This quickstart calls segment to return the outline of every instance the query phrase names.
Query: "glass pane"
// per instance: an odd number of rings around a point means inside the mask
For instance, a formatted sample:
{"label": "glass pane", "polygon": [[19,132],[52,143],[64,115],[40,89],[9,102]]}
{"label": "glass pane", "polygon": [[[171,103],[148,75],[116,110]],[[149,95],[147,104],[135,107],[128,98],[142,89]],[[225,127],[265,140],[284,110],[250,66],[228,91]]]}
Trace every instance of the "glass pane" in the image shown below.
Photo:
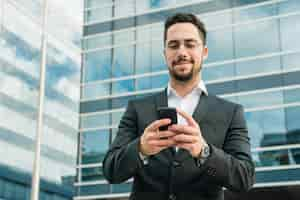
{"label": "glass pane", "polygon": [[205,67],[205,65],[202,70],[202,76],[204,81],[211,81],[221,79],[232,78],[235,76],[236,70],[234,64],[228,64],[224,65],[221,65],[209,67]]}
{"label": "glass pane", "polygon": [[126,46],[122,47],[118,47],[114,49],[114,58],[113,73],[113,77],[119,77],[131,75],[134,73],[134,46]]}
{"label": "glass pane", "polygon": [[151,58],[152,57],[151,52],[151,45],[148,41],[147,43],[138,43],[136,46],[136,74],[139,74],[151,72],[151,67],[152,63]]}
{"label": "glass pane", "polygon": [[87,181],[104,180],[105,179],[103,175],[102,167],[94,167],[90,168],[84,168],[80,169],[82,170],[82,179],[83,183],[85,181]]}
{"label": "glass pane", "polygon": [[118,184],[112,185],[112,193],[127,193],[131,192],[132,184],[133,183],[125,183],[121,184]]}
{"label": "glass pane", "polygon": [[98,163],[103,161],[104,156],[109,146],[109,136],[110,138],[109,130],[100,130],[96,131],[90,131],[81,133],[82,143],[81,149],[82,155],[82,164]]}
{"label": "glass pane", "polygon": [[241,25],[237,27],[234,27],[234,31],[236,43],[235,42],[236,54],[237,58],[250,56],[254,56],[262,54],[275,52],[279,51],[278,28],[278,24],[275,20],[271,21],[259,22],[255,24],[245,25]]}
{"label": "glass pane", "polygon": [[246,112],[247,123],[249,131],[249,135],[251,138],[252,148],[279,145],[283,145],[287,143],[286,137],[285,116],[284,109],[276,109],[274,110],[270,110],[251,112]]}
{"label": "glass pane", "polygon": [[207,63],[220,61],[233,59],[233,43],[232,30],[230,29],[221,29],[223,30],[212,31],[214,32],[209,32],[207,36],[207,44],[209,51],[209,55],[206,61],[205,62]]}
{"label": "glass pane", "polygon": [[256,167],[260,167],[273,166],[288,165],[293,163],[290,162],[292,162],[291,158],[289,154],[289,150],[278,150],[276,151],[268,151],[258,152],[254,153],[253,158],[255,158],[254,160]]}
{"label": "glass pane", "polygon": [[80,189],[77,190],[78,196],[96,195],[106,194],[110,193],[110,185],[108,184],[104,184],[100,185],[96,185],[84,186],[80,186]]}
{"label": "glass pane", "polygon": [[134,85],[134,80],[122,80],[124,81],[120,81],[112,82],[112,94],[119,94],[129,92],[133,92],[135,90]]}
{"label": "glass pane", "polygon": [[80,122],[81,128],[93,128],[102,126],[106,126],[109,125],[110,121],[110,114],[97,114],[95,115],[81,116],[80,118]]}
{"label": "glass pane", "polygon": [[84,81],[86,82],[100,80],[107,79],[111,77],[111,50],[102,50],[100,51],[92,52],[84,54]]}
{"label": "glass pane", "polygon": [[91,99],[99,97],[106,96],[110,94],[110,87],[111,83],[99,83],[101,84],[96,84],[84,85],[82,88],[82,99]]}
{"label": "glass pane", "polygon": [[280,21],[280,30],[282,45],[282,49],[285,50],[299,50],[299,47],[298,42],[294,42],[297,41],[299,41],[300,30],[300,26],[296,24],[298,24],[300,19],[300,15],[289,16],[291,17],[281,18]]}
{"label": "glass pane", "polygon": [[152,42],[151,51],[151,59],[152,69],[153,73],[154,71],[167,70],[167,66],[166,68],[163,52],[163,42],[161,41],[154,41]]}
{"label": "glass pane", "polygon": [[283,92],[281,91],[277,91],[279,92],[269,92],[256,94],[248,95],[238,96],[238,100],[240,104],[242,104],[245,108],[249,109],[250,108],[261,107],[275,105],[279,105],[283,103]]}
{"label": "glass pane", "polygon": [[282,70],[281,69],[280,57],[270,57],[272,58],[267,58],[252,60],[253,61],[240,62],[236,63],[236,67],[237,75],[243,76],[244,75],[252,75],[258,73],[264,73],[269,72]]}

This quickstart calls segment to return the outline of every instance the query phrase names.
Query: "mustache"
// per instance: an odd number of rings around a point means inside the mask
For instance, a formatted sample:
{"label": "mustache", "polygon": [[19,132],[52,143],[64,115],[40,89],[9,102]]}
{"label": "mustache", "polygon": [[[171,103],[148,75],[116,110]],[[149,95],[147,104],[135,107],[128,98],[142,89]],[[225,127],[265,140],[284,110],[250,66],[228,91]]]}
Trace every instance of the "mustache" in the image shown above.
{"label": "mustache", "polygon": [[178,59],[174,60],[172,63],[173,67],[175,65],[177,65],[181,63],[189,63],[194,64],[194,60],[192,59],[187,59],[183,57],[178,57]]}

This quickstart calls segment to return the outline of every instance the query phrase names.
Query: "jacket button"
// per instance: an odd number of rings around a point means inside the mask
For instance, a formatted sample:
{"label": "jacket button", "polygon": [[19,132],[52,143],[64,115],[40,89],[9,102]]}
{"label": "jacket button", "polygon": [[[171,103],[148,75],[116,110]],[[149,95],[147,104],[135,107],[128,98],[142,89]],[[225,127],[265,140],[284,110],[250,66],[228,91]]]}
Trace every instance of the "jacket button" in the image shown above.
{"label": "jacket button", "polygon": [[176,200],[176,196],[174,194],[170,194],[169,196],[169,200]]}
{"label": "jacket button", "polygon": [[181,165],[180,162],[176,161],[172,161],[174,162],[172,163],[174,167],[179,167]]}

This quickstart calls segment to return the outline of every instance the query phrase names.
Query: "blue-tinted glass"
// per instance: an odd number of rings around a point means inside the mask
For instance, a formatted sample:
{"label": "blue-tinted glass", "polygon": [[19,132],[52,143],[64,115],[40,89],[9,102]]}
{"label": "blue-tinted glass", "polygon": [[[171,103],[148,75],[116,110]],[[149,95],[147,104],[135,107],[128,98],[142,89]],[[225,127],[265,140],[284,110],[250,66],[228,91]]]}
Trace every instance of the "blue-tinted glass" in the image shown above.
{"label": "blue-tinted glass", "polygon": [[152,79],[149,75],[148,77],[144,77],[136,79],[136,80],[137,89],[135,90],[142,90],[151,89],[151,79]]}
{"label": "blue-tinted glass", "polygon": [[131,192],[132,184],[133,183],[125,183],[121,184],[118,184],[112,185],[112,193],[127,193]]}
{"label": "blue-tinted glass", "polygon": [[24,185],[16,184],[15,183],[16,198],[17,199],[25,199],[26,193],[26,189]]}
{"label": "blue-tinted glass", "polygon": [[97,112],[95,111],[107,110],[111,108],[111,104],[110,100],[106,99],[102,99],[104,100],[99,100],[83,102],[80,105],[80,113]]}
{"label": "blue-tinted glass", "polygon": [[118,77],[132,75],[134,71],[134,46],[124,46],[120,47],[116,47],[114,50],[114,58],[113,73],[113,77]]}
{"label": "blue-tinted glass", "polygon": [[112,115],[112,123],[113,125],[117,125],[117,127],[119,123],[122,116],[123,116],[123,112],[114,112],[110,115]]}
{"label": "blue-tinted glass", "polygon": [[110,88],[111,84],[109,81],[108,83],[92,84],[88,85],[84,85],[82,88],[82,99],[90,99],[108,95],[110,94]]}
{"label": "blue-tinted glass", "polygon": [[282,45],[282,49],[285,50],[299,50],[299,40],[300,30],[300,26],[298,25],[300,20],[300,15],[296,15],[292,16],[280,19],[280,29]]}
{"label": "blue-tinted glass", "polygon": [[254,56],[267,53],[275,52],[279,51],[278,30],[278,24],[275,20],[271,21],[259,22],[255,24],[243,25],[234,28],[235,40],[236,56],[237,58],[250,56]]}
{"label": "blue-tinted glass", "polygon": [[256,183],[263,183],[274,182],[278,184],[278,182],[282,182],[286,183],[288,181],[299,181],[300,177],[300,172],[299,168],[295,169],[277,170],[273,170],[256,172]]}
{"label": "blue-tinted glass", "polygon": [[114,45],[117,45],[129,43],[135,41],[135,32],[131,30],[127,30],[129,31],[125,31],[113,33],[113,37]]}
{"label": "blue-tinted glass", "polygon": [[287,134],[287,138],[289,143],[293,144],[300,143],[300,125],[299,121],[300,111],[300,107],[291,107],[285,109],[286,115],[286,124],[288,133]]}
{"label": "blue-tinted glass", "polygon": [[112,99],[112,109],[122,108],[126,106],[129,100],[133,99],[136,97],[134,96],[127,96],[123,97],[120,97]]}
{"label": "blue-tinted glass", "polygon": [[86,53],[84,56],[84,76],[85,74],[84,81],[86,82],[107,79],[111,77],[111,51],[110,49],[108,50],[103,50],[94,52]]}
{"label": "blue-tinted glass", "polygon": [[115,3],[114,10],[114,15],[115,17],[119,17],[133,15],[135,11],[135,1],[131,1],[127,2],[122,0],[115,0],[114,3]]}
{"label": "blue-tinted glass", "polygon": [[112,44],[112,38],[111,34],[106,35],[100,36],[99,36],[88,38],[83,39],[83,47],[85,50],[90,49],[105,47],[113,45]]}
{"label": "blue-tinted glass", "polygon": [[112,82],[112,94],[118,94],[126,92],[130,92],[134,91],[135,87],[134,89],[134,80],[130,79],[131,80],[127,80]]}
{"label": "blue-tinted glass", "polygon": [[107,126],[110,122],[110,118],[109,114],[98,114],[96,115],[81,116],[80,119],[80,127],[83,128],[92,128],[102,126]]}
{"label": "blue-tinted glass", "polygon": [[279,3],[278,2],[279,8],[278,11],[279,9],[279,14],[285,14],[297,11],[297,13],[300,9],[300,5],[298,0],[289,0],[287,1],[283,1]]}
{"label": "blue-tinted glass", "polygon": [[235,75],[236,71],[234,65],[235,64],[225,64],[227,65],[222,65],[210,67],[203,67],[202,72],[202,76],[204,81],[211,81],[220,79],[233,78]]}
{"label": "blue-tinted glass", "polygon": [[139,74],[151,72],[151,43],[147,42],[148,43],[138,43],[136,46],[136,74]]}
{"label": "blue-tinted glass", "polygon": [[239,23],[244,21],[255,20],[262,18],[273,16],[277,14],[277,6],[273,4],[269,4],[271,5],[267,5],[256,7],[238,10],[234,12],[234,17],[235,21]]}
{"label": "blue-tinted glass", "polygon": [[289,54],[282,56],[282,58],[283,68],[288,69],[292,69],[294,68],[299,69],[299,65],[298,65],[300,62],[300,54],[299,52],[297,53]]}
{"label": "blue-tinted glass", "polygon": [[97,163],[102,162],[103,159],[105,154],[108,149],[109,145],[109,130],[100,130],[98,131],[93,131],[85,132],[81,133],[82,143],[81,141],[82,147],[81,145],[82,159],[82,164]]}
{"label": "blue-tinted glass", "polygon": [[113,9],[111,8],[114,6],[110,5],[107,5],[107,6],[95,9],[87,10],[86,10],[84,14],[85,14],[84,18],[86,23],[91,23],[97,21],[101,21],[108,20],[112,18]]}
{"label": "blue-tinted glass", "polygon": [[169,78],[167,74],[163,74],[165,75],[152,76],[152,81],[151,79],[152,84],[152,88],[158,88],[167,87],[168,82]]}
{"label": "blue-tinted glass", "polygon": [[263,73],[267,72],[276,71],[280,70],[280,58],[278,57],[270,57],[272,58],[267,58],[254,60],[250,61],[242,62],[237,62],[236,65],[236,71],[237,75],[249,75],[259,73]]}
{"label": "blue-tinted glass", "polygon": [[249,131],[249,135],[251,138],[252,148],[254,148],[262,146],[270,146],[277,145],[286,144],[286,138],[285,117],[284,110],[282,109],[277,109],[275,110],[270,110],[251,112],[246,112],[246,115],[247,123]]}
{"label": "blue-tinted glass", "polygon": [[4,183],[4,193],[3,197],[9,199],[15,199],[15,188],[13,184],[14,183],[11,183],[7,181]]}
{"label": "blue-tinted glass", "polygon": [[164,58],[163,53],[163,42],[161,41],[154,41],[153,43],[152,41],[151,53],[151,57],[152,71],[166,70],[167,69]]}
{"label": "blue-tinted glass", "polygon": [[86,181],[103,180],[104,178],[102,168],[103,167],[91,167],[87,168],[83,168],[81,169],[82,171],[82,181]]}
{"label": "blue-tinted glass", "polygon": [[221,29],[223,30],[212,31],[214,32],[209,32],[207,36],[207,44],[209,51],[209,55],[206,61],[204,62],[208,63],[220,61],[233,59],[233,43],[232,30],[230,29]]}
{"label": "blue-tinted glass", "polygon": [[[232,24],[232,12],[227,12],[223,13],[215,13],[212,15],[207,15],[200,16],[200,18],[203,22],[208,30],[210,30],[216,28],[218,26],[223,26]],[[182,1],[187,1],[185,0],[179,0]],[[223,31],[219,29],[219,31],[220,31],[222,32]]]}
{"label": "blue-tinted glass", "polygon": [[257,159],[254,159],[254,160],[256,167],[260,167],[273,166],[287,165],[292,163],[291,157],[289,155],[289,150],[277,150],[275,151],[268,151],[258,152],[254,153],[253,157]]}
{"label": "blue-tinted glass", "polygon": [[108,184],[103,184],[101,185],[96,185],[84,186],[80,186],[80,188],[78,190],[78,196],[96,195],[105,194],[111,193],[110,192],[110,185]]}
{"label": "blue-tinted glass", "polygon": [[85,8],[100,7],[102,6],[100,5],[105,5],[110,4],[114,1],[110,0],[101,0],[101,2],[98,1],[100,0],[85,0],[84,3]]}
{"label": "blue-tinted glass", "polygon": [[298,89],[293,89],[285,90],[284,93],[284,103],[293,103],[300,102],[300,88],[296,88]]}
{"label": "blue-tinted glass", "polygon": [[232,102],[236,103],[240,103],[238,100],[238,96],[232,96],[228,97],[222,97],[225,99]]}
{"label": "blue-tinted glass", "polygon": [[240,104],[241,104],[246,108],[251,108],[267,106],[275,105],[279,105],[283,103],[283,95],[282,91],[277,91],[279,92],[270,92],[255,94],[248,95],[238,96],[238,100]]}
{"label": "blue-tinted glass", "polygon": [[151,26],[151,30],[150,28],[151,32],[150,31],[151,35],[151,39],[153,40],[156,40],[156,42],[162,42],[163,45],[164,29],[164,28],[163,24],[159,24]]}

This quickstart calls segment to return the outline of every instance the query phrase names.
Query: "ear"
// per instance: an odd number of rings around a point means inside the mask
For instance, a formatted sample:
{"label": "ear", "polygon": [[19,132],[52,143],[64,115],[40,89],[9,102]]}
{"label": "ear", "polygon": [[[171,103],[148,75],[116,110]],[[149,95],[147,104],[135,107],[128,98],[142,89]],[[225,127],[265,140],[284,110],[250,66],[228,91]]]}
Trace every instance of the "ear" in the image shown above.
{"label": "ear", "polygon": [[203,51],[203,60],[206,60],[208,56],[208,47],[206,46],[204,46]]}

